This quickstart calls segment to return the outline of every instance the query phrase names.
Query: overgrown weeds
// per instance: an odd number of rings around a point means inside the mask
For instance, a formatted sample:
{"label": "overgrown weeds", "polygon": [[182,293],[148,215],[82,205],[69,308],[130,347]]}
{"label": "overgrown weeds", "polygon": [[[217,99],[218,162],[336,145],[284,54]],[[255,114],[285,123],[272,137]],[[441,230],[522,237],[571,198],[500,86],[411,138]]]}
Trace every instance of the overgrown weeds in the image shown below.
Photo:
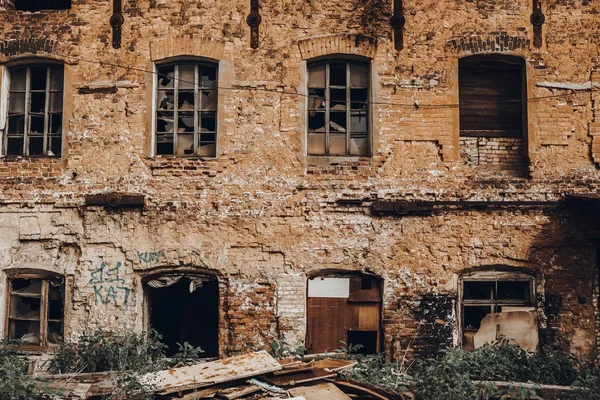
{"label": "overgrown weeds", "polygon": [[18,353],[15,349],[0,347],[0,400],[12,400],[16,399],[27,400],[31,400],[40,398],[40,393],[32,377],[26,374],[28,366],[28,362],[26,358]]}

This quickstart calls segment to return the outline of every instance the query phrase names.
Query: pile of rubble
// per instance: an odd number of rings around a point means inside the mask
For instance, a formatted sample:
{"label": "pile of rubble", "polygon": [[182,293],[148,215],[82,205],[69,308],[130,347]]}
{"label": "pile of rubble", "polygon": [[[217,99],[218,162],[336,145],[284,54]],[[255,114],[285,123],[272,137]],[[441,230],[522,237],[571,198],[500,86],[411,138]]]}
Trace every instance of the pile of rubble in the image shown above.
{"label": "pile of rubble", "polygon": [[[185,366],[181,366],[141,376],[141,382],[154,390],[156,399],[184,400],[207,399],[207,398],[231,400],[235,399],[258,400],[284,399],[305,400],[340,400],[361,399],[402,400],[413,398],[408,394],[390,393],[382,389],[340,377],[337,372],[350,368],[355,365],[357,361],[330,358],[308,361],[290,360],[276,360],[264,351],[260,351],[239,356]],[[111,394],[116,376],[115,372],[99,373],[47,375],[38,377],[50,391],[54,390],[61,393],[55,398],[68,399],[89,399],[102,398]]]}

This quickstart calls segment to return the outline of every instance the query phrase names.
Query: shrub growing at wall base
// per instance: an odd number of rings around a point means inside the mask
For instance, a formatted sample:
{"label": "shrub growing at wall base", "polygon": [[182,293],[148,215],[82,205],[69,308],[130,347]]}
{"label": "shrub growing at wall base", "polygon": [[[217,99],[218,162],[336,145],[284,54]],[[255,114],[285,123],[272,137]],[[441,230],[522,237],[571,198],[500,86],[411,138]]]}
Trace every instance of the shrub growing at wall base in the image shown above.
{"label": "shrub growing at wall base", "polygon": [[0,400],[12,400],[16,399],[23,400],[31,400],[40,398],[38,390],[31,376],[26,375],[28,363],[26,358],[21,357],[16,350],[9,348],[4,348],[0,347]]}

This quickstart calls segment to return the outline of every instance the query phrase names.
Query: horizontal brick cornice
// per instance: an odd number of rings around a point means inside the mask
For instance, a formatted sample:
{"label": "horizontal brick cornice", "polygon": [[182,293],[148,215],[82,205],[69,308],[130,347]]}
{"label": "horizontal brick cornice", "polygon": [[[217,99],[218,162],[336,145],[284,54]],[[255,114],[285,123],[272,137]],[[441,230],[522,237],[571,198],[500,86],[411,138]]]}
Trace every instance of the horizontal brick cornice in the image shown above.
{"label": "horizontal brick cornice", "polygon": [[347,54],[358,55],[369,58],[374,58],[377,46],[377,39],[359,34],[342,34],[344,35],[324,36],[311,38],[300,40],[298,44],[302,59],[308,59],[335,54]]}
{"label": "horizontal brick cornice", "polygon": [[498,32],[492,32],[488,34],[468,34],[450,37],[445,46],[455,52],[466,52],[474,54],[479,53],[516,51],[521,50],[528,50],[530,47],[530,39],[526,36],[509,34],[503,30]]}
{"label": "horizontal brick cornice", "polygon": [[209,37],[189,35],[183,35],[170,38],[162,39],[150,42],[150,53],[152,62],[179,56],[195,56],[208,58],[220,61],[223,57],[224,47],[224,42],[220,40]]}

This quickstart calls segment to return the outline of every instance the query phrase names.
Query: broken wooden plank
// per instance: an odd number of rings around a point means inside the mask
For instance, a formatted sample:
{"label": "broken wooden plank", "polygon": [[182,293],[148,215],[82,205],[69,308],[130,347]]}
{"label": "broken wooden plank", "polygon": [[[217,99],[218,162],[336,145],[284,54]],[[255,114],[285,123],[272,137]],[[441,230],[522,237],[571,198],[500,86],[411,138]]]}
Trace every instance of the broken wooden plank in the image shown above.
{"label": "broken wooden plank", "polygon": [[342,379],[329,380],[335,384],[335,385],[344,387],[364,394],[365,393],[370,395],[381,400],[414,400],[414,395],[409,392],[404,393],[392,392],[390,390],[354,380]]}
{"label": "broken wooden plank", "polygon": [[212,362],[177,368],[147,374],[142,377],[142,382],[147,384],[154,385],[157,394],[166,394],[198,388],[204,387],[224,382],[228,382],[240,379],[280,370],[283,367],[272,357],[265,350],[261,351],[224,359]]}
{"label": "broken wooden plank", "polygon": [[90,383],[64,382],[46,382],[39,386],[44,392],[57,394],[55,395],[60,398],[79,399],[86,399],[91,396],[89,396],[89,391],[92,384]]}
{"label": "broken wooden plank", "polygon": [[302,386],[290,388],[288,392],[294,396],[301,396],[308,400],[350,400],[352,399],[343,392],[332,383],[322,383],[317,385],[309,386]]}
{"label": "broken wooden plank", "polygon": [[221,390],[216,394],[220,397],[224,398],[228,400],[233,400],[256,392],[262,389],[254,385],[248,385],[244,386],[239,386]]}
{"label": "broken wooden plank", "polygon": [[303,363],[290,365],[290,364],[281,367],[283,368],[283,369],[279,371],[274,371],[273,374],[277,376],[280,375],[284,375],[289,374],[306,371],[312,370],[316,368],[315,364],[316,363],[313,362],[309,363]]}
{"label": "broken wooden plank", "polygon": [[338,372],[352,367],[358,364],[358,361],[354,360],[334,359],[330,358],[326,358],[318,361],[315,363],[315,367],[325,369],[332,372]]}
{"label": "broken wooden plank", "polygon": [[311,382],[317,380],[335,377],[338,374],[335,372],[327,371],[324,369],[316,369],[314,370],[301,372],[287,375],[277,376],[270,377],[266,376],[263,379],[272,384],[279,386],[291,386],[302,383]]}

